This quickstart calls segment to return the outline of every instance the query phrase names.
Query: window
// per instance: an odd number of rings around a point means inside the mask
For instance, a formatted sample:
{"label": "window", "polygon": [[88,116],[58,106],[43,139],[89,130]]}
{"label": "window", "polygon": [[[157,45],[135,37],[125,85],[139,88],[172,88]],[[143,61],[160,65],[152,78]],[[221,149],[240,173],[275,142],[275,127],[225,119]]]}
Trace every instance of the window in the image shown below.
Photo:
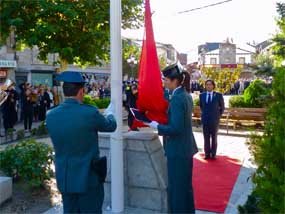
{"label": "window", "polygon": [[210,58],[210,64],[217,64],[217,59],[215,58]]}
{"label": "window", "polygon": [[239,57],[239,64],[245,64],[245,57]]}

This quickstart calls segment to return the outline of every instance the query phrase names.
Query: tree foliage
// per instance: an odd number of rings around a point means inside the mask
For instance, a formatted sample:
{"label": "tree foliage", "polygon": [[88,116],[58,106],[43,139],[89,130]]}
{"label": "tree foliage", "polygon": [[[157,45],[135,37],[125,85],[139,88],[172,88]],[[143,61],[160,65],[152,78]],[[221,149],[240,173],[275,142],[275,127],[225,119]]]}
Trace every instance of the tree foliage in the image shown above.
{"label": "tree foliage", "polygon": [[[124,75],[128,75],[130,77],[134,77],[134,78],[138,77],[139,64],[141,53],[141,47],[130,39],[124,39],[122,45],[123,43],[123,73]],[[167,66],[167,59],[163,56],[159,56],[158,55],[160,68],[161,70]],[[128,61],[132,56],[137,62],[136,64],[129,63]]]}
{"label": "tree foliage", "polygon": [[275,66],[276,73],[274,77],[272,93],[272,99],[269,104],[268,111],[265,122],[265,131],[263,136],[252,136],[249,143],[251,151],[258,166],[257,170],[253,178],[255,185],[253,194],[258,200],[258,206],[262,213],[285,213],[285,157],[284,153],[285,149],[285,129],[284,125],[285,119],[285,66],[281,66],[281,62],[285,60],[285,48],[284,44],[285,38],[285,30],[284,26],[285,20],[285,3],[280,3],[277,5],[280,16],[277,23],[280,28],[279,33],[274,38],[275,44],[274,48]]}
{"label": "tree foliage", "polygon": [[[131,40],[129,39],[124,39],[122,43],[123,49],[123,55],[122,53],[123,59],[123,74],[126,75],[134,77],[137,77],[138,75],[138,67],[141,51],[140,47]],[[129,59],[133,57],[136,61],[137,62],[136,64],[132,64],[128,62],[128,58]]]}
{"label": "tree foliage", "polygon": [[273,76],[274,74],[274,61],[273,57],[272,57],[268,54],[260,54],[256,57],[256,61],[255,65],[251,66],[256,70],[256,73],[254,73],[258,76]]}
{"label": "tree foliage", "polygon": [[[58,53],[61,61],[71,64],[86,65],[90,64],[95,65],[99,65],[109,60],[110,44],[110,27],[109,23],[110,15],[110,0],[12,0],[2,0],[0,6],[0,21],[1,25],[0,32],[0,42],[5,45],[6,40],[10,34],[11,30],[15,30],[17,38],[18,45],[24,44],[30,47],[37,46],[39,49],[39,59],[46,60],[49,53]],[[143,15],[142,11],[143,7],[142,0],[122,0],[122,28],[136,28],[140,26]]]}
{"label": "tree foliage", "polygon": [[246,89],[243,96],[246,104],[251,107],[257,107],[255,108],[261,107],[265,107],[266,101],[270,95],[270,90],[262,80],[256,79],[258,80],[253,81]]}
{"label": "tree foliage", "polygon": [[205,68],[205,66],[202,70],[202,73],[203,79],[199,80],[201,81],[205,81],[207,79],[211,79],[215,81],[216,85],[216,86],[215,90],[222,93],[226,93],[226,92],[230,91],[232,84],[233,84],[238,80],[240,76],[241,70],[240,68],[237,68],[233,70],[227,68],[223,69],[213,68]]}
{"label": "tree foliage", "polygon": [[273,39],[274,43],[275,41],[275,45],[273,48],[273,52],[275,56],[276,63],[276,67],[280,66],[283,60],[284,60],[285,52],[285,3],[277,3],[277,10],[279,14],[279,19],[277,20],[277,24],[279,27],[279,32]]}

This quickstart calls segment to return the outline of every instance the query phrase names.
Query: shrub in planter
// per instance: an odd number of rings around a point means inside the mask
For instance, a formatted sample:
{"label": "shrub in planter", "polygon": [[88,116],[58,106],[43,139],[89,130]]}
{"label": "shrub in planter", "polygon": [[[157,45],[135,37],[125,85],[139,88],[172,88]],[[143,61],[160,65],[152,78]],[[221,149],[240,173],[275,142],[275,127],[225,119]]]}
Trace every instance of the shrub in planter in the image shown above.
{"label": "shrub in planter", "polygon": [[84,95],[83,99],[83,103],[89,105],[91,105],[97,107],[96,102],[95,104],[95,99],[94,99],[89,95]]}
{"label": "shrub in planter", "polygon": [[232,108],[240,108],[251,107],[245,102],[244,97],[245,96],[239,95],[235,96],[232,96],[229,100],[229,107]]}
{"label": "shrub in planter", "polygon": [[107,108],[110,102],[110,98],[106,98],[102,99],[99,99],[95,100],[95,102],[97,106],[99,109],[103,109]]}
{"label": "shrub in planter", "polygon": [[266,84],[262,81],[258,79],[254,81],[253,81],[245,91],[244,94],[244,100],[249,106],[254,107],[265,107],[266,99],[270,94],[270,90],[266,87]]}
{"label": "shrub in planter", "polygon": [[99,109],[103,109],[108,107],[106,106],[108,106],[110,102],[110,98],[98,99],[94,99],[89,95],[84,95],[83,102],[84,104],[91,105],[98,108]]}
{"label": "shrub in planter", "polygon": [[37,142],[33,139],[28,139],[30,140],[25,140],[15,145],[8,146],[5,150],[0,152],[0,169],[6,174],[14,178],[14,180],[23,180],[33,187],[38,187],[43,186],[45,180],[49,180],[52,174],[51,165],[53,158],[52,149],[49,145]]}

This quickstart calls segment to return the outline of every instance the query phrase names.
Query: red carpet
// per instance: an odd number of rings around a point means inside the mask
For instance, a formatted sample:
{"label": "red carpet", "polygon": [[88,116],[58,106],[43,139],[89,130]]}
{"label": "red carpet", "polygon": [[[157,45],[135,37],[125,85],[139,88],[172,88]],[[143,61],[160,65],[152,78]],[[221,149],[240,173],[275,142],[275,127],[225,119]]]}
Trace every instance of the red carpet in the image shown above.
{"label": "red carpet", "polygon": [[204,155],[200,154],[197,154],[194,159],[193,176],[193,183],[195,203],[195,208],[198,210],[204,210],[214,212],[223,213],[226,208],[232,192],[233,188],[238,176],[240,171],[241,163],[239,160],[230,158],[226,156],[217,156],[217,159],[213,160],[204,160]]}

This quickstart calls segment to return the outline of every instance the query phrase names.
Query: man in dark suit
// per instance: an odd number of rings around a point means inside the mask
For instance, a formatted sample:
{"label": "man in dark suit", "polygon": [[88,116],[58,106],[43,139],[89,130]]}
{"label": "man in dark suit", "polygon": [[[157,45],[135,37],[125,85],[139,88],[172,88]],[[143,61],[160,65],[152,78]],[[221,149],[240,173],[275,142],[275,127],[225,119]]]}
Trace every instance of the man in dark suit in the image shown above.
{"label": "man in dark suit", "polygon": [[84,80],[80,73],[67,71],[61,74],[57,80],[64,82],[63,87],[63,91],[66,98],[64,102],[58,106],[50,110],[47,114],[46,122],[49,134],[52,140],[55,152],[55,167],[57,186],[62,195],[63,201],[64,213],[102,213],[102,206],[104,198],[104,188],[103,184],[105,177],[100,171],[106,171],[106,164],[102,168],[101,162],[98,143],[98,132],[113,132],[116,128],[116,122],[113,113],[112,104],[105,110],[105,116],[101,115],[97,108],[88,105],[82,104],[84,93]]}
{"label": "man in dark suit", "polygon": [[216,156],[217,146],[217,135],[219,124],[220,118],[223,113],[225,108],[224,106],[224,102],[223,95],[219,93],[214,91],[215,86],[215,82],[212,80],[207,80],[205,83],[206,92],[200,94],[200,106],[202,114],[201,115],[201,119],[203,126],[204,143],[205,159],[213,158],[213,160]]}

